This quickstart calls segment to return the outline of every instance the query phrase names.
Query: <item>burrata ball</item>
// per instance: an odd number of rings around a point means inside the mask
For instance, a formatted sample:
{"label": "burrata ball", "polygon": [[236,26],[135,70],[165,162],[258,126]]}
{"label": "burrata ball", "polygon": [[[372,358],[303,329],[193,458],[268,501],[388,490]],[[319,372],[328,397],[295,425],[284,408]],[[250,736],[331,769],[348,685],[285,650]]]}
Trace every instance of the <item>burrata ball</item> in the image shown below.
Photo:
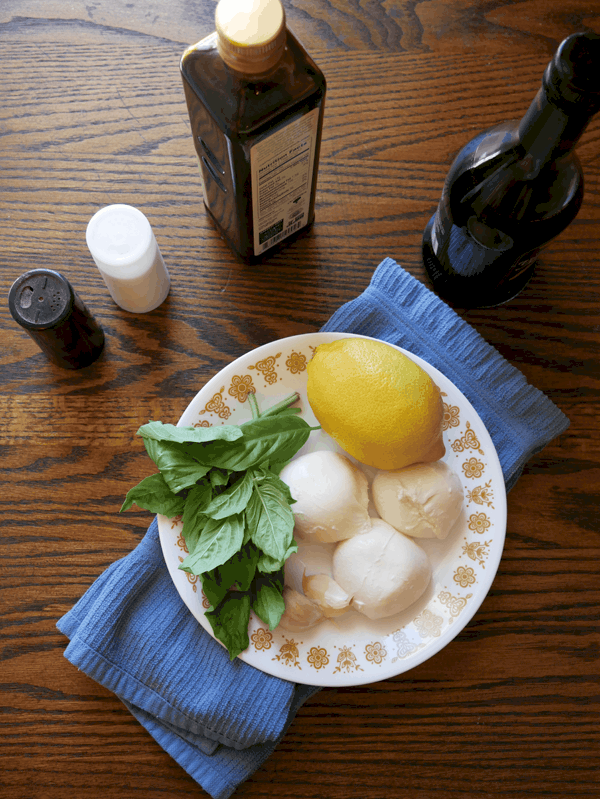
{"label": "burrata ball", "polygon": [[464,500],[463,487],[457,474],[443,461],[417,464],[399,470],[378,472],[372,483],[372,495],[374,504],[380,517],[397,530],[411,537],[445,539],[460,515]]}
{"label": "burrata ball", "polygon": [[339,543],[335,550],[333,558],[333,575],[336,582],[347,592],[353,596],[351,606],[370,619],[375,620],[396,614],[407,608],[423,594],[430,582],[432,570],[428,556],[412,539],[405,536],[381,519],[373,519],[370,531]]}
{"label": "burrata ball", "polygon": [[294,531],[300,540],[316,541],[324,543],[340,541],[365,532],[372,526],[368,510],[369,499],[367,478],[359,468],[343,455],[327,450],[320,450],[303,455],[287,464],[281,472],[280,477],[288,486],[295,503],[291,506],[295,519]]}

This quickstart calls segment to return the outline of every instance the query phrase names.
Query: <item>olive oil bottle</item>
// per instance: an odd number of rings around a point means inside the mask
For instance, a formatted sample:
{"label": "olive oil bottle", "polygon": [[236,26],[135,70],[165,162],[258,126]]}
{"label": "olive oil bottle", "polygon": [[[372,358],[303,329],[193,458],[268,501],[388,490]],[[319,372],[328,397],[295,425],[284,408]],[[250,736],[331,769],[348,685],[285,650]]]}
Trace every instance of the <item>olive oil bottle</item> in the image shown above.
{"label": "olive oil bottle", "polygon": [[245,262],[254,263],[271,254],[275,247],[308,230],[314,222],[316,188],[326,89],[326,81],[320,70],[286,26],[284,10],[280,0],[220,0],[215,13],[216,31],[186,50],[182,57],[180,67],[202,182],[205,206],[222,237]]}

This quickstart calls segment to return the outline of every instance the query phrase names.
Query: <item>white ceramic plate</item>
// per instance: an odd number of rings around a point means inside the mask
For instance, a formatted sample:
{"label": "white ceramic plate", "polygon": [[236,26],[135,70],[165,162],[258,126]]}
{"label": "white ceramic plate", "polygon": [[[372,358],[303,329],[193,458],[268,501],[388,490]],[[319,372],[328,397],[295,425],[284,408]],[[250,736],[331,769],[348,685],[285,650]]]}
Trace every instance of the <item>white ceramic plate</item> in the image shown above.
{"label": "white ceramic plate", "polygon": [[[365,684],[396,676],[422,663],[445,647],[471,619],[489,591],[500,561],[506,531],[506,494],[502,472],[492,440],[472,405],[446,377],[417,356],[398,348],[425,369],[441,389],[445,411],[444,424],[445,460],[460,477],[466,494],[462,515],[445,541],[418,540],[432,561],[433,577],[425,594],[401,614],[374,622],[354,611],[301,633],[291,633],[279,628],[272,631],[252,613],[249,629],[250,647],[238,657],[265,673],[300,683],[335,687]],[[251,418],[247,392],[254,391],[262,410],[298,390],[303,417],[312,425],[317,424],[306,397],[306,366],[318,344],[352,336],[338,333],[312,333],[283,339],[255,349],[224,368],[195,396],[179,421],[180,426],[238,423]],[[212,628],[204,613],[208,603],[202,593],[200,579],[178,569],[186,554],[180,519],[158,516],[160,538],[167,567],[181,598],[203,627],[212,635]],[[342,450],[321,430],[312,433],[299,455],[318,449]]]}

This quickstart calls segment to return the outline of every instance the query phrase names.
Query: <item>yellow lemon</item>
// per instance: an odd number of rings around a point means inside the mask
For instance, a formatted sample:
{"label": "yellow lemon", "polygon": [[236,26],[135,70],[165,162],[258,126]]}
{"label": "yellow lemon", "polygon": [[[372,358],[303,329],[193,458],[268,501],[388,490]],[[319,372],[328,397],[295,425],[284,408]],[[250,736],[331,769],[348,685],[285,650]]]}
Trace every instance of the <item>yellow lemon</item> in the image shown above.
{"label": "yellow lemon", "polygon": [[319,345],[307,367],[308,375],[307,394],[310,405],[321,427],[349,454],[364,464],[384,470],[394,470],[419,462],[430,462],[440,459],[445,453],[442,435],[443,407],[440,391],[428,374],[415,362],[384,342],[359,338],[345,338]]}

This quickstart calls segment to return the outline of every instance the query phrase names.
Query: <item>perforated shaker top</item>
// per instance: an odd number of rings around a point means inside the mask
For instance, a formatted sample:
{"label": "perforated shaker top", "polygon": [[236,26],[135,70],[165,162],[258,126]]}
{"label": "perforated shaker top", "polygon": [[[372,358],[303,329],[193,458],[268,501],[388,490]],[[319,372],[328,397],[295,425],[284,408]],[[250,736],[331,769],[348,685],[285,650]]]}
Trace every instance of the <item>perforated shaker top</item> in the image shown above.
{"label": "perforated shaker top", "polygon": [[47,269],[35,269],[24,274],[14,282],[9,294],[9,307],[14,320],[24,327],[33,330],[41,330],[54,327],[62,321],[70,312],[73,300],[72,290],[67,280],[58,273]]}

